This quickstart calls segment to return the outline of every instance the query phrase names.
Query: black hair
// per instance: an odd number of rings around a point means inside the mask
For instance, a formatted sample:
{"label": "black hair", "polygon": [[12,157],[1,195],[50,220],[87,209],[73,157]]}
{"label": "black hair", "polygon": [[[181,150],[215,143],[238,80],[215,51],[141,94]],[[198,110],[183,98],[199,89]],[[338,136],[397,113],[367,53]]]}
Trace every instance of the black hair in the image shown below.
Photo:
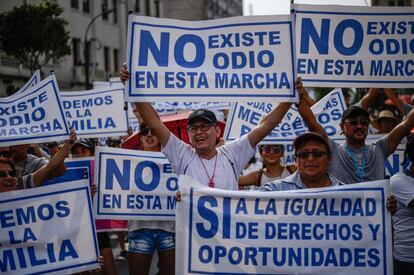
{"label": "black hair", "polygon": [[404,155],[404,159],[402,163],[402,165],[404,165],[409,161],[413,162],[414,158],[414,134],[409,134],[407,137],[406,150],[405,148]]}
{"label": "black hair", "polygon": [[0,158],[0,163],[2,163],[8,165],[12,168],[12,172],[17,178],[17,172],[14,162],[12,160],[4,158]]}
{"label": "black hair", "polygon": [[145,122],[141,122],[143,123],[140,123],[139,128],[139,132],[144,136],[146,136],[149,132],[150,130],[148,126]]}

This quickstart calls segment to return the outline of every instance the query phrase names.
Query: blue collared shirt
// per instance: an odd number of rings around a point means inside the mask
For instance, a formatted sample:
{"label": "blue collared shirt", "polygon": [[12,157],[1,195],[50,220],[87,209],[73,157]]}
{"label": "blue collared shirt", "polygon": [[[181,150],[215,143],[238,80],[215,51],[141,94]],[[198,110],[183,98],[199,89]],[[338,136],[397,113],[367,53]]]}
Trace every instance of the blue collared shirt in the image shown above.
{"label": "blue collared shirt", "polygon": [[[256,190],[263,191],[279,191],[294,190],[305,189],[309,188],[303,183],[299,174],[297,170],[296,172],[285,178],[268,183],[263,186],[256,189]],[[341,182],[331,174],[327,173],[330,180],[333,186],[343,185],[343,183]]]}

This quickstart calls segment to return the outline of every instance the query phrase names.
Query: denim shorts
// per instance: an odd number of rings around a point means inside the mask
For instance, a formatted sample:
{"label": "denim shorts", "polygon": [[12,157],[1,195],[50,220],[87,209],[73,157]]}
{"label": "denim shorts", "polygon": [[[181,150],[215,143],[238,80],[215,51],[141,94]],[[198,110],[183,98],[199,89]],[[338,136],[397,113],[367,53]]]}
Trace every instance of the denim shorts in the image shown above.
{"label": "denim shorts", "polygon": [[163,230],[157,229],[140,229],[128,233],[129,247],[129,252],[135,253],[148,254],[153,254],[156,249],[159,252],[176,248],[175,247],[175,233]]}

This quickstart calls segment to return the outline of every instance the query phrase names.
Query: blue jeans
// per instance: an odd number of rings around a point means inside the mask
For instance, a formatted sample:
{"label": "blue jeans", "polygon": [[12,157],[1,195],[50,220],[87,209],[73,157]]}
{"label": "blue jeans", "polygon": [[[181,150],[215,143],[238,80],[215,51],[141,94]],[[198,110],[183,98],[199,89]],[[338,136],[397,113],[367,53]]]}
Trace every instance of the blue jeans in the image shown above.
{"label": "blue jeans", "polygon": [[166,250],[175,249],[175,233],[162,230],[158,229],[140,229],[128,233],[128,237],[129,243],[129,252],[135,253],[148,254],[153,254],[156,249],[158,253]]}

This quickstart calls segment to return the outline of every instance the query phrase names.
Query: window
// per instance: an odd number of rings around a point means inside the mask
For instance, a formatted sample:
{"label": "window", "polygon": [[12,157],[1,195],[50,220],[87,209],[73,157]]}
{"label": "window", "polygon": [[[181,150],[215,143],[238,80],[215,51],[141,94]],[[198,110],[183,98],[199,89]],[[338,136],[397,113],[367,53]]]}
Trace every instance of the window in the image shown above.
{"label": "window", "polygon": [[140,0],[135,0],[134,8],[134,12],[139,13],[140,11]]}
{"label": "window", "polygon": [[105,71],[109,72],[110,70],[110,48],[106,46],[104,48],[104,63]]}
{"label": "window", "polygon": [[89,14],[90,12],[90,1],[88,0],[83,0],[83,12]]}
{"label": "window", "polygon": [[119,50],[117,49],[113,49],[113,58],[114,70],[112,71],[117,72],[119,69]]}
{"label": "window", "polygon": [[112,0],[112,4],[114,11],[112,12],[113,14],[113,22],[115,25],[118,21],[117,8],[117,0]]}
{"label": "window", "polygon": [[105,13],[104,12],[108,10],[108,0],[102,0],[102,4],[101,9],[102,7],[102,12],[104,13],[102,16],[103,20],[108,20],[108,13]]}
{"label": "window", "polygon": [[158,17],[159,19],[160,15],[160,2],[159,0],[155,0],[154,2],[155,6],[155,13],[156,11],[155,17]]}
{"label": "window", "polygon": [[150,16],[151,15],[150,10],[151,12],[150,5],[150,0],[146,0],[145,6],[146,10],[146,14],[144,15]]}
{"label": "window", "polygon": [[72,48],[73,54],[73,64],[74,66],[82,64],[81,63],[81,43],[80,39],[76,38],[73,38],[72,40],[72,44],[73,50]]}
{"label": "window", "polygon": [[71,8],[78,9],[79,9],[79,2],[78,1],[80,0],[71,0]]}

